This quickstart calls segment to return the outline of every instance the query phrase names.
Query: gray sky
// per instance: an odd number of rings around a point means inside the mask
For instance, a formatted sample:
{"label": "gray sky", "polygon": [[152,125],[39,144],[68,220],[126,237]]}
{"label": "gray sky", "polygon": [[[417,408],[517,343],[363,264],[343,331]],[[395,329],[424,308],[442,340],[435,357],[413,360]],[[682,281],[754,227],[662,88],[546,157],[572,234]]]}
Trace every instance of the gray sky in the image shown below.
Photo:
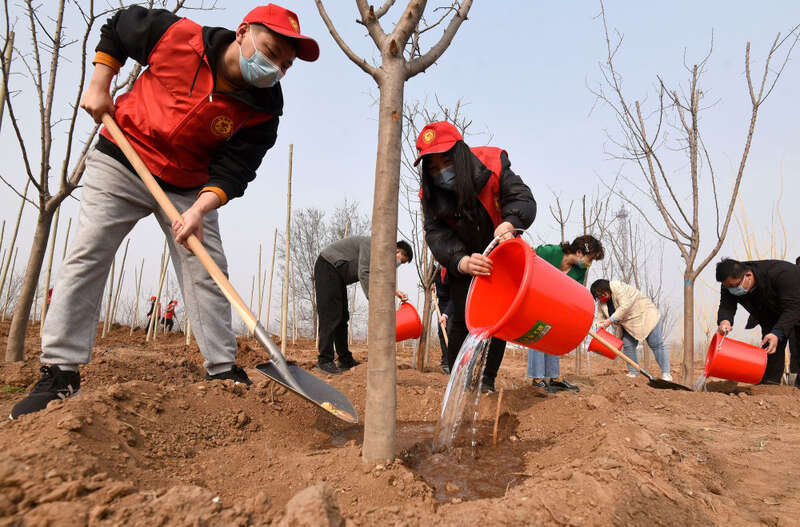
{"label": "gray sky", "polygon": [[[507,149],[514,170],[530,185],[539,205],[539,214],[531,230],[535,240],[558,241],[558,229],[547,210],[555,192],[567,200],[593,193],[603,181],[611,181],[619,171],[634,180],[640,177],[635,167],[608,158],[606,130],[617,136],[617,124],[608,108],[597,105],[587,86],[600,81],[598,62],[604,60],[605,46],[596,2],[540,2],[505,0],[475,2],[470,15],[439,62],[407,83],[406,102],[438,99],[449,105],[461,98],[474,131],[489,130],[492,144]],[[314,207],[331,210],[346,198],[359,202],[364,212],[371,212],[377,132],[377,92],[374,81],[347,59],[329,35],[311,0],[282,2],[298,13],[303,33],[317,38],[322,54],[316,63],[297,62],[282,82],[286,104],[276,145],[269,153],[245,196],[226,205],[221,212],[222,233],[233,283],[247,299],[260,241],[269,252],[274,228],[284,229],[288,144],[294,143],[293,208]],[[699,2],[677,0],[666,10],[645,2],[608,1],[606,8],[609,26],[625,34],[617,65],[629,97],[653,104],[656,74],[669,84],[685,89],[688,76],[682,62],[694,63],[706,54],[713,30],[715,47],[702,82],[708,103],[719,101],[702,116],[703,133],[712,156],[720,188],[727,194],[740,157],[751,112],[744,76],[745,42],[751,41],[753,70],[760,72],[767,49],[779,31],[785,33],[800,20],[800,3],[787,1],[754,3],[739,0]],[[800,212],[790,199],[800,193],[796,98],[792,96],[800,78],[797,49],[776,89],[762,107],[742,187],[743,202],[754,230],[762,235],[770,229],[769,216],[783,186],[782,218],[788,232],[789,256],[793,261],[800,248],[792,238],[800,224]],[[353,21],[358,16],[354,2],[327,1],[329,13],[350,46],[368,60],[376,58],[375,48],[363,27]],[[155,283],[162,236],[152,219],[141,221],[132,234],[130,262],[146,257],[145,283]],[[38,163],[38,116],[28,80],[13,76],[12,87],[25,90],[14,99],[35,159]],[[24,178],[19,154],[6,113],[1,136],[5,161],[0,173],[21,188]],[[244,2],[219,1],[221,12],[186,12],[199,23],[235,28],[245,13]],[[674,246],[665,245],[665,278],[676,304],[681,302],[682,263]],[[59,78],[58,114],[65,116],[74,97],[76,56]],[[6,236],[16,215],[19,199],[9,191],[0,192],[0,218],[7,219]],[[23,219],[20,251],[27,255],[35,216],[29,207]],[[400,286],[415,300],[415,273],[409,265],[400,268]],[[744,256],[736,224],[720,255]],[[670,169],[686,197],[684,160],[673,159]],[[69,199],[62,213],[61,245],[66,217],[77,215],[77,201]],[[381,22],[388,32],[405,4],[402,0]],[[17,47],[30,48],[22,19],[17,24]],[[717,297],[700,284],[697,292],[713,305]],[[87,115],[78,122],[78,131],[88,131],[92,123]],[[470,146],[479,146],[488,136],[469,138]],[[712,268],[703,273],[705,282],[714,285]],[[59,152],[52,158],[54,169],[61,165]],[[63,134],[65,125],[58,125],[54,133]],[[568,237],[579,234],[577,222]],[[131,269],[125,282],[133,284]]]}

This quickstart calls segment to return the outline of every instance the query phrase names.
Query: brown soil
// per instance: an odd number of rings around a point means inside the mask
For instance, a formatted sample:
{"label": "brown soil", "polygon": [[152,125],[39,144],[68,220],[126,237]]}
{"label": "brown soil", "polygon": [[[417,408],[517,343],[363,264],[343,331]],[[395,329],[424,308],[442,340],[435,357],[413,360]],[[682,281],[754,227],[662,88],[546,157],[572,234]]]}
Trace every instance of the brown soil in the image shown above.
{"label": "brown soil", "polygon": [[[398,351],[398,457],[391,464],[365,467],[359,455],[364,426],[343,423],[274,384],[253,369],[248,370],[256,384],[248,390],[225,382],[203,382],[202,358],[195,346],[184,347],[182,335],[161,336],[155,344],[144,344],[141,331],[129,337],[127,328],[115,328],[107,339],[98,339],[92,363],[82,369],[81,395],[15,421],[0,419],[0,525],[319,525],[723,525],[797,525],[800,520],[800,391],[786,386],[749,386],[713,381],[707,393],[655,390],[642,379],[627,379],[622,363],[594,358],[594,376],[568,376],[582,387],[579,394],[540,395],[524,379],[525,355],[509,350],[496,385],[504,390],[497,448],[490,445],[497,394],[482,397],[476,449],[469,432],[447,453],[432,453],[430,444],[448,378],[434,369],[421,374],[410,368],[409,350]],[[0,411],[4,415],[38,377],[38,329],[30,329],[25,362],[0,365]],[[337,377],[325,377],[350,398],[364,421],[366,364]],[[249,369],[267,358],[255,340],[241,339],[239,362]],[[290,347],[288,357],[310,370],[316,356],[311,342]],[[356,358],[366,360],[366,349],[356,347]],[[561,362],[568,373],[574,365],[570,357]],[[0,326],[4,346],[8,322]]]}

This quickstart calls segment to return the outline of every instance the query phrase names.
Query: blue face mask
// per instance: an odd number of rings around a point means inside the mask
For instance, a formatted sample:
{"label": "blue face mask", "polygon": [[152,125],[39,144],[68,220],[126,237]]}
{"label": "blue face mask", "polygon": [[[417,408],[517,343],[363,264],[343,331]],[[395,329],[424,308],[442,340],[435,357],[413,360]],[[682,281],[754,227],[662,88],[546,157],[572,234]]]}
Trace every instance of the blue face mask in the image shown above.
{"label": "blue face mask", "polygon": [[576,264],[578,268],[583,270],[587,269],[591,266],[590,262],[588,265],[584,260],[582,256],[576,263]]}
{"label": "blue face mask", "polygon": [[730,293],[735,296],[742,296],[748,293],[748,292],[741,284],[735,287],[729,287],[727,288]]}
{"label": "blue face mask", "polygon": [[455,188],[455,182],[456,174],[454,169],[451,165],[441,170],[438,174],[433,177],[433,184],[438,187],[444,190],[453,191]]}
{"label": "blue face mask", "polygon": [[278,83],[283,76],[282,71],[274,64],[256,47],[252,33],[252,29],[249,29],[250,38],[255,51],[251,57],[247,58],[242,55],[241,46],[239,46],[240,52],[240,66],[243,78],[249,84],[258,88],[268,88],[273,86]]}

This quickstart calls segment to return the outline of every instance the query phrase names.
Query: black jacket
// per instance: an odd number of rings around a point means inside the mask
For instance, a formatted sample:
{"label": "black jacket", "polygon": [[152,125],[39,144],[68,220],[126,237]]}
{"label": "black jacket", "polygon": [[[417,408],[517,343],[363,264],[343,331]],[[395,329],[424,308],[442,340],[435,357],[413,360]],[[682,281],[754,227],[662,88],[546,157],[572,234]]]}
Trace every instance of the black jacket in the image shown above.
{"label": "black jacket", "polygon": [[746,328],[750,329],[760,324],[763,333],[774,333],[780,338],[786,338],[792,329],[800,325],[800,267],[788,262],[779,260],[762,260],[741,262],[752,269],[755,279],[755,286],[747,294],[740,296],[732,295],[725,287],[721,287],[721,295],[717,323],[726,320],[733,322],[738,304],[742,305],[750,314]]}
{"label": "black jacket", "polygon": [[[458,273],[458,262],[465,256],[475,253],[482,253],[494,237],[494,226],[488,213],[476,198],[473,209],[468,213],[456,209],[454,195],[431,185],[432,198],[444,200],[453,199],[452,214],[445,218],[425,218],[424,228],[427,242],[436,260],[446,267],[449,273]],[[536,203],[528,186],[510,168],[510,161],[504,152],[501,156],[501,169],[499,195],[502,219],[508,221],[517,228],[526,229],[531,225],[536,215]],[[492,172],[473,154],[472,176],[474,187],[479,190],[485,186]]]}
{"label": "black jacket", "polygon": [[454,309],[453,303],[450,297],[449,284],[449,274],[446,272],[443,280],[442,275],[442,267],[437,267],[434,278],[434,282],[437,300],[440,313],[449,317],[453,315]]}
{"label": "black jacket", "polygon": [[[276,142],[279,117],[283,110],[283,97],[279,82],[274,87],[262,89],[253,87],[227,94],[256,110],[276,115],[272,119],[260,124],[242,128],[214,152],[209,167],[209,180],[203,187],[217,187],[223,190],[229,199],[242,196],[248,183],[253,180],[265,154]],[[132,6],[115,13],[101,28],[101,38],[95,50],[112,56],[123,64],[129,57],[146,67],[150,53],[170,26],[181,18],[164,9],[147,9],[140,6]],[[204,50],[215,79],[218,59],[235,39],[235,33],[224,28],[214,27],[203,27]],[[119,161],[134,172],[132,167],[118,147],[104,136],[100,136],[97,149]],[[168,190],[181,190],[157,178],[160,185]]]}

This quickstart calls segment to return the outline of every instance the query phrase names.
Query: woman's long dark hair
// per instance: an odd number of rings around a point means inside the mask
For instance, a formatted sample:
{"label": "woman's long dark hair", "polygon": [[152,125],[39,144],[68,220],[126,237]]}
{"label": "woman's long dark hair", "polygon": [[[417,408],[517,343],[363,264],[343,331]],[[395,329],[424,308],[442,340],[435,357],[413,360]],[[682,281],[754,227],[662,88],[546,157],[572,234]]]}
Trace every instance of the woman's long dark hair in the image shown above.
{"label": "woman's long dark hair", "polygon": [[477,194],[480,189],[476,189],[473,180],[473,172],[475,165],[474,155],[463,141],[459,141],[446,153],[453,165],[456,176],[454,193],[445,191],[434,186],[430,172],[428,155],[422,158],[422,175],[421,179],[423,212],[428,219],[442,219],[453,216],[457,209],[474,222],[476,218],[475,212],[478,204]]}

